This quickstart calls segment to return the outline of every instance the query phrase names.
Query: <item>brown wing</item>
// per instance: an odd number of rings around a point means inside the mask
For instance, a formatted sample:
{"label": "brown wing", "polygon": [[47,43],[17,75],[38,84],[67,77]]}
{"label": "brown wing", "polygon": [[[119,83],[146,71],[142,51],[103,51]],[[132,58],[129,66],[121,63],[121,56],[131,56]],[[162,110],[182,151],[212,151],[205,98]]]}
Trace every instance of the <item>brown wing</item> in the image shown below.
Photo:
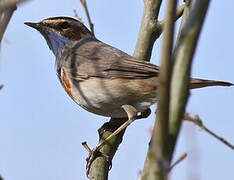
{"label": "brown wing", "polygon": [[63,64],[64,65],[69,66],[71,73],[75,73],[76,77],[94,77],[117,78],[115,77],[122,78],[146,78],[150,77],[157,76],[159,72],[159,67],[155,65],[145,61],[136,59],[129,55],[123,52],[118,49],[103,43],[94,38],[86,38],[73,46],[71,51],[65,53],[67,58]]}
{"label": "brown wing", "polygon": [[112,78],[112,77],[129,78],[144,78],[156,76],[158,75],[159,70],[158,66],[152,64],[144,61],[142,60],[138,60],[131,57],[124,57],[126,58],[122,58],[116,61],[110,65],[105,67],[103,67],[103,71],[106,72],[107,72],[107,77]]}

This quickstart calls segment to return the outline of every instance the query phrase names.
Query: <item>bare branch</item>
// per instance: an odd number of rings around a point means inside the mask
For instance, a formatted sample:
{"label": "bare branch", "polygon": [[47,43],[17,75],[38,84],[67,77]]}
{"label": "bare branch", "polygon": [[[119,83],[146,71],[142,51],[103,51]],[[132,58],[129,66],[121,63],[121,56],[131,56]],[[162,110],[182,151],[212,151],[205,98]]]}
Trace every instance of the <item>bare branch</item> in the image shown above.
{"label": "bare branch", "polygon": [[167,3],[166,15],[165,20],[163,40],[161,61],[159,78],[158,95],[158,104],[157,115],[155,121],[152,139],[152,146],[150,146],[150,151],[152,151],[157,164],[155,170],[148,173],[155,174],[155,179],[167,179],[168,172],[164,170],[169,169],[169,161],[166,153],[168,148],[167,145],[168,131],[169,111],[170,83],[171,79],[172,59],[171,60],[173,42],[174,30],[174,21],[176,10],[177,0],[168,0]]}
{"label": "bare branch", "polygon": [[185,113],[184,120],[191,122],[192,122],[198,126],[212,136],[226,145],[232,149],[234,149],[234,146],[226,140],[223,137],[219,136],[205,126],[202,121],[198,115],[196,115],[193,117],[191,116],[187,113]]}
{"label": "bare branch", "polygon": [[80,0],[80,1],[83,6],[85,10],[86,16],[87,16],[90,29],[93,35],[95,35],[94,32],[94,25],[91,20],[87,5],[86,0]]}
{"label": "bare branch", "polygon": [[162,50],[161,62],[161,66],[159,77],[158,96],[158,100],[157,119],[155,122],[151,141],[144,168],[142,175],[141,180],[155,179],[159,180],[160,179],[167,179],[167,176],[169,167],[169,163],[168,158],[166,155],[167,151],[168,123],[169,115],[168,117],[169,111],[169,101],[170,81],[171,77],[172,61],[171,56],[172,52],[174,29],[174,21],[176,10],[177,0],[168,0],[167,7],[165,23]]}
{"label": "bare branch", "polygon": [[162,0],[145,0],[144,3],[144,8],[141,23],[140,30],[138,36],[137,42],[133,56],[136,58],[149,61],[151,56],[153,46],[156,39],[155,33],[157,32],[157,20]]}
{"label": "bare branch", "polygon": [[190,71],[194,54],[198,40],[199,35],[203,24],[204,20],[209,4],[210,0],[196,0],[191,3],[190,11],[187,17],[184,22],[184,24],[182,20],[182,27],[180,30],[178,39],[173,56],[175,60],[172,77],[171,88],[170,100],[169,125],[169,134],[170,138],[167,140],[170,145],[169,151],[168,153],[170,161],[172,159],[174,151],[181,125],[182,120],[184,115],[189,93]]}

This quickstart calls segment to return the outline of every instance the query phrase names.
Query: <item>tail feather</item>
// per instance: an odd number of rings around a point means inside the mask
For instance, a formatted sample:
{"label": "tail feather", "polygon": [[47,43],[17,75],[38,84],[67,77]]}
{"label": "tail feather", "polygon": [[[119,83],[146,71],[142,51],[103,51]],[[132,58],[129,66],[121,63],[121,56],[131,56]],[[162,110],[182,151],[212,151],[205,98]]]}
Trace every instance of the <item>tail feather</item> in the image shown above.
{"label": "tail feather", "polygon": [[209,80],[201,79],[197,79],[193,78],[192,80],[191,78],[190,85],[190,89],[194,89],[199,88],[211,86],[230,86],[234,85],[234,84],[227,82],[221,81]]}

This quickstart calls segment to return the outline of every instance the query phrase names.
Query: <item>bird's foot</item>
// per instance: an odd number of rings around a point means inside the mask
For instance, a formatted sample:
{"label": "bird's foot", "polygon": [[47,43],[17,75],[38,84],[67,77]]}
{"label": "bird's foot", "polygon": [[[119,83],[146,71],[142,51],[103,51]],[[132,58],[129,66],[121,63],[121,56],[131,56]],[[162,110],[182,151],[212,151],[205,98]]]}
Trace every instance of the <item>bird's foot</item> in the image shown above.
{"label": "bird's foot", "polygon": [[133,106],[129,105],[124,105],[121,107],[125,110],[126,114],[127,112],[128,120],[125,122],[117,129],[103,141],[101,142],[92,150],[89,148],[86,142],[82,143],[82,145],[86,148],[89,153],[89,155],[87,159],[85,160],[87,161],[86,168],[86,173],[88,177],[91,165],[96,158],[101,156],[106,158],[106,159],[109,163],[109,169],[111,169],[112,165],[111,158],[107,155],[100,152],[100,149],[106,144],[115,136],[117,135],[128,127],[131,123],[137,119],[140,119],[148,117],[150,115],[151,111],[152,110],[148,109],[140,114],[141,115],[137,115],[137,111]]}

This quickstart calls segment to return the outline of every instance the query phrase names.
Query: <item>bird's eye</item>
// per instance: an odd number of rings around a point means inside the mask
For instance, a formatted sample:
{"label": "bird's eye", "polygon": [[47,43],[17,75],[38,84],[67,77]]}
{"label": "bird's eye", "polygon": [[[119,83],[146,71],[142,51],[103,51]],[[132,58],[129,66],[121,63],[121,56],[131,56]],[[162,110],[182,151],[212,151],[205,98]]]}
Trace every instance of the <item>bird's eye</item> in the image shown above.
{"label": "bird's eye", "polygon": [[60,23],[59,26],[61,29],[66,29],[70,27],[70,24],[69,23],[65,21],[65,22]]}

